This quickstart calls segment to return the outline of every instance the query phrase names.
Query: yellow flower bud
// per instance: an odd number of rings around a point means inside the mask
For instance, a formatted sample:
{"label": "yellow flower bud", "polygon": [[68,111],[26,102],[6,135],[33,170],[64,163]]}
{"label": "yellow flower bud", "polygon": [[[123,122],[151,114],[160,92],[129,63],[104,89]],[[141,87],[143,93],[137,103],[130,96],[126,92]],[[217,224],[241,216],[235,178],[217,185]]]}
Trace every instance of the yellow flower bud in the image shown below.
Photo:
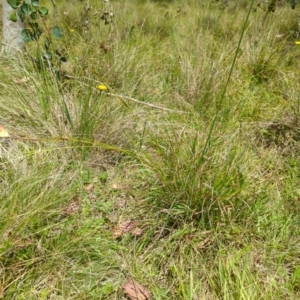
{"label": "yellow flower bud", "polygon": [[103,85],[105,84],[101,84],[96,87],[101,91],[106,91],[108,89],[107,86]]}

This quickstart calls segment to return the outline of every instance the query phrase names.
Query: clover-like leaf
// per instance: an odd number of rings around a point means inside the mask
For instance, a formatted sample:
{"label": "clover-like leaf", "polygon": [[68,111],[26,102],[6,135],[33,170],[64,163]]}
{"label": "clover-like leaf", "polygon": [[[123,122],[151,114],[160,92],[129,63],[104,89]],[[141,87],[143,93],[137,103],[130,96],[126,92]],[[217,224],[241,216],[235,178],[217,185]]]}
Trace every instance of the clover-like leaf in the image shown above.
{"label": "clover-like leaf", "polygon": [[48,9],[45,7],[41,7],[38,11],[39,13],[42,17],[47,15],[48,13]]}
{"label": "clover-like leaf", "polygon": [[30,14],[31,13],[31,9],[30,5],[29,5],[25,3],[23,4],[22,4],[20,8],[21,10],[22,11],[26,14]]}
{"label": "clover-like leaf", "polygon": [[38,0],[32,0],[32,5],[36,7],[38,7],[40,5],[40,1]]}

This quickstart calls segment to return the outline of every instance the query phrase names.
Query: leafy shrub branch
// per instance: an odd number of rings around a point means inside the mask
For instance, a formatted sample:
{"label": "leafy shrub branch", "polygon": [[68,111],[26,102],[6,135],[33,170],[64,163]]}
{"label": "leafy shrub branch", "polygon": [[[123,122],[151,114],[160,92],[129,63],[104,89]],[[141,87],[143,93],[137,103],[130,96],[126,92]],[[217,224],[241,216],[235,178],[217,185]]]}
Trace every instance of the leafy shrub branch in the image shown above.
{"label": "leafy shrub branch", "polygon": [[[60,62],[66,62],[67,60],[56,48],[54,44],[53,39],[58,40],[63,37],[63,32],[61,28],[55,25],[54,27],[49,28],[46,23],[45,19],[49,12],[48,8],[41,6],[40,0],[7,0],[8,4],[14,9],[10,15],[10,19],[12,22],[16,22],[18,17],[26,27],[21,31],[21,36],[25,43],[34,42],[39,46],[38,42],[43,36],[43,50],[41,55],[34,61],[38,63],[39,68],[40,67],[45,65],[51,68],[52,71],[59,72]],[[55,2],[52,1],[53,7],[55,8]]]}

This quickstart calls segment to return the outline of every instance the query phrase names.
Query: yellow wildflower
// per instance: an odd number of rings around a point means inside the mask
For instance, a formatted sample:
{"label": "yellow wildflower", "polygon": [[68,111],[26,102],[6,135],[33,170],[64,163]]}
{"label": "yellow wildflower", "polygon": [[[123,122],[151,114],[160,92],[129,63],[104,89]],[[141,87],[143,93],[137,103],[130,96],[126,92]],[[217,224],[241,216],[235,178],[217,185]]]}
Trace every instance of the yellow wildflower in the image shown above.
{"label": "yellow wildflower", "polygon": [[297,45],[300,45],[300,41],[295,41],[296,46]]}
{"label": "yellow wildflower", "polygon": [[107,86],[103,85],[105,84],[101,84],[96,87],[101,91],[106,91],[108,89]]}
{"label": "yellow wildflower", "polygon": [[72,28],[71,27],[70,32],[74,32],[76,30]]}

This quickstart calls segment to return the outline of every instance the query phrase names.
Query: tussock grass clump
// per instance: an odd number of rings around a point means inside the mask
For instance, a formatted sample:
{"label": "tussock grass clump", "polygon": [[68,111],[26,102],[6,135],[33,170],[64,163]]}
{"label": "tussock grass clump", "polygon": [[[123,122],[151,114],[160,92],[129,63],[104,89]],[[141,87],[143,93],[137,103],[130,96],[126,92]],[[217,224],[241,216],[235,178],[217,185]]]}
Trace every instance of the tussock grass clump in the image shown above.
{"label": "tussock grass clump", "polygon": [[183,129],[179,131],[170,131],[163,140],[153,140],[154,155],[145,157],[145,162],[150,168],[154,174],[155,185],[161,186],[161,192],[150,201],[154,204],[154,208],[163,213],[169,218],[171,223],[175,223],[180,222],[177,225],[195,220],[205,228],[215,227],[218,222],[227,222],[228,220],[237,219],[241,213],[240,219],[246,218],[244,214],[249,208],[251,204],[249,200],[242,199],[244,192],[247,188],[248,182],[247,175],[249,171],[248,160],[244,155],[246,150],[241,146],[238,148],[233,147],[227,144],[229,140],[231,144],[235,137],[233,136],[214,137],[209,143],[209,147],[205,151],[205,144],[207,136],[205,131],[201,131],[190,133]]}

